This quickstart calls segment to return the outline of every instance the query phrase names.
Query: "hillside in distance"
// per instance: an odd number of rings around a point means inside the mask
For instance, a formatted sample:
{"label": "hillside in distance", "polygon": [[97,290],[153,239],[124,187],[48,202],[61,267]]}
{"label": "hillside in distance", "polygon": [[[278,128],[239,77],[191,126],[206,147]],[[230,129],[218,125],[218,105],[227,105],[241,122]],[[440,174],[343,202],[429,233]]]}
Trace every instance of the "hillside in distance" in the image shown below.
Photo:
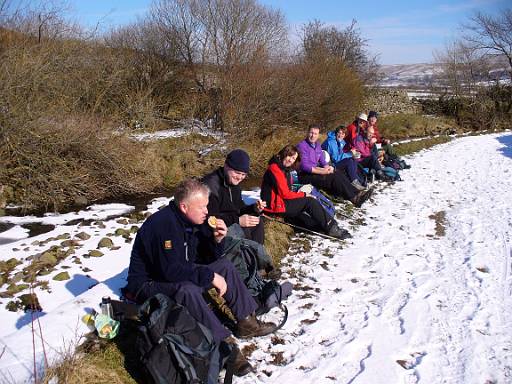
{"label": "hillside in distance", "polygon": [[[418,63],[416,64],[403,64],[383,65],[380,67],[381,79],[378,84],[383,87],[423,88],[435,85],[440,86],[443,82],[443,65],[440,63]],[[504,57],[493,56],[488,58],[488,71],[482,71],[477,78],[478,81],[487,82],[498,79],[501,81],[510,81],[507,71],[507,63]]]}

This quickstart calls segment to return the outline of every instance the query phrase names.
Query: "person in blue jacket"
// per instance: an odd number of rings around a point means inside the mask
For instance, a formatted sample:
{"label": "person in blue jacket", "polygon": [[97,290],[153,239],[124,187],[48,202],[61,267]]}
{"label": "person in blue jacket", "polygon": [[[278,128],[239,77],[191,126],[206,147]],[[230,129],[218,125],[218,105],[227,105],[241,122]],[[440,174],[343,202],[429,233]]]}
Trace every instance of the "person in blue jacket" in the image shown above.
{"label": "person in blue jacket", "polygon": [[[236,336],[243,338],[266,335],[274,331],[276,327],[273,323],[260,322],[254,315],[257,304],[244,284],[233,264],[225,258],[220,258],[224,249],[224,239],[227,233],[226,223],[220,219],[209,225],[205,223],[208,213],[209,188],[193,178],[179,184],[176,188],[174,198],[169,205],[150,216],[139,229],[133,245],[128,272],[128,283],[124,291],[140,303],[157,293],[162,293],[172,298],[178,303],[186,307],[193,317],[211,330],[217,343],[231,335],[209,307],[203,296],[204,292],[211,288],[215,288],[231,310],[237,321]],[[253,369],[243,356],[238,356],[235,374],[244,375]]]}
{"label": "person in blue jacket", "polygon": [[345,170],[353,186],[360,190],[364,190],[365,188],[360,182],[357,175],[357,163],[353,156],[359,155],[355,149],[349,150],[345,139],[347,132],[347,128],[341,125],[333,131],[328,131],[327,138],[322,144],[322,149],[329,153],[332,165],[336,168],[341,168]]}

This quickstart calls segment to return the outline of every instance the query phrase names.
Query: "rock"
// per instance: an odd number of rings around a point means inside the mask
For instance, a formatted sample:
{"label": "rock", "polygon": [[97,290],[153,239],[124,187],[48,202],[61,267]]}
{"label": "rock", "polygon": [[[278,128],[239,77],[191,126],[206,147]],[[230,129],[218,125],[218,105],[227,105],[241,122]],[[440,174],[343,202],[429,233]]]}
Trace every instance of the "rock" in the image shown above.
{"label": "rock", "polygon": [[116,220],[116,223],[123,225],[127,225],[128,224],[128,220],[126,218],[123,218]]}
{"label": "rock", "polygon": [[76,240],[63,240],[60,245],[63,247],[73,247],[78,246],[81,244]]}
{"label": "rock", "polygon": [[68,233],[64,233],[62,234],[57,236],[56,239],[57,240],[65,240],[70,239],[70,234]]}
{"label": "rock", "polygon": [[99,242],[97,248],[101,248],[105,247],[106,248],[112,248],[114,244],[110,238],[104,237],[106,238],[102,238]]}
{"label": "rock", "polygon": [[57,256],[56,256],[54,252],[47,251],[42,254],[38,259],[37,262],[43,266],[51,267],[55,266],[58,262]]}
{"label": "rock", "polygon": [[7,288],[7,291],[8,293],[13,295],[24,290],[29,288],[29,285],[27,284],[17,284],[19,285],[14,284],[10,284]]}
{"label": "rock", "polygon": [[8,293],[10,292],[4,291],[2,292],[0,292],[0,298],[9,298],[13,297],[13,294]]}
{"label": "rock", "polygon": [[88,254],[89,257],[102,257],[104,255],[101,251],[97,250],[90,250]]}
{"label": "rock", "polygon": [[53,280],[58,281],[62,281],[71,279],[70,278],[69,273],[66,271],[59,273],[53,277]]}
{"label": "rock", "polygon": [[129,237],[131,233],[131,232],[127,230],[122,228],[118,228],[117,230],[116,228],[115,235],[118,236]]}
{"label": "rock", "polygon": [[53,268],[44,268],[40,270],[39,270],[37,274],[39,276],[44,276],[49,274],[54,271],[56,270]]}
{"label": "rock", "polygon": [[82,240],[87,240],[92,236],[85,232],[81,232],[79,233],[74,236]]}
{"label": "rock", "polygon": [[20,281],[24,278],[24,273],[22,272],[17,272],[10,280],[11,283],[16,283]]}
{"label": "rock", "polygon": [[0,273],[4,273],[12,271],[17,265],[21,264],[21,262],[15,258],[11,258],[6,261],[0,261]]}
{"label": "rock", "polygon": [[133,234],[138,232],[139,228],[140,227],[136,225],[132,225],[130,229],[130,232]]}

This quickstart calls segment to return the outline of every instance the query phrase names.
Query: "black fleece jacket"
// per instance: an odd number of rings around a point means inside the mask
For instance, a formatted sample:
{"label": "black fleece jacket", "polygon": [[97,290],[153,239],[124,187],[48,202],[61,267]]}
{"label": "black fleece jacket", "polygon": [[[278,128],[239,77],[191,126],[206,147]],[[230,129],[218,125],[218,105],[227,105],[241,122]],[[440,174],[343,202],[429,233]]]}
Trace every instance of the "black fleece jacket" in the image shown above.
{"label": "black fleece jacket", "polygon": [[243,202],[241,192],[240,186],[228,185],[225,179],[224,168],[221,167],[206,176],[201,180],[206,184],[207,184],[211,191],[209,198],[208,211],[209,215],[215,216],[223,220],[228,227],[234,223],[239,223],[238,218],[245,214],[259,216],[255,208],[255,204],[251,205],[247,205]]}

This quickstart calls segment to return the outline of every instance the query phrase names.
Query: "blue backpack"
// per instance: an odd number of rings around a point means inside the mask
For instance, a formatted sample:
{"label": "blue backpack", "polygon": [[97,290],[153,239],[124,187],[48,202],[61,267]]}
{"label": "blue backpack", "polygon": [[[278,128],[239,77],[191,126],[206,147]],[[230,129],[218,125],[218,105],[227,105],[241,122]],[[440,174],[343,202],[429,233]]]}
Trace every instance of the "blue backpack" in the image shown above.
{"label": "blue backpack", "polygon": [[301,185],[297,190],[308,193],[315,197],[330,218],[334,218],[335,214],[335,207],[332,201],[316,188],[309,184]]}
{"label": "blue backpack", "polygon": [[383,170],[384,174],[391,178],[392,178],[393,181],[400,181],[401,179],[398,170],[392,167],[386,166],[381,169]]}

